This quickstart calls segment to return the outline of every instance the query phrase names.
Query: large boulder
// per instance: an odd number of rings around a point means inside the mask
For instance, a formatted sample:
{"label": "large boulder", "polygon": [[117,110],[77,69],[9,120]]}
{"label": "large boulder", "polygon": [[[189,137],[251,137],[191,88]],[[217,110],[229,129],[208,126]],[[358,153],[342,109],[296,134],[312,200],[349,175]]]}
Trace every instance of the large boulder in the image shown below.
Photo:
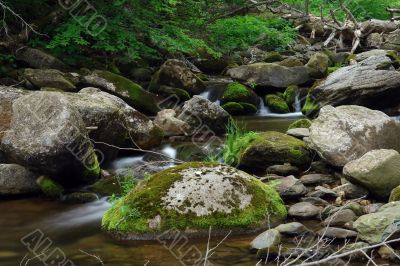
{"label": "large boulder", "polygon": [[311,77],[316,78],[322,78],[328,75],[328,69],[330,61],[328,56],[324,53],[320,52],[312,55],[309,61],[306,65],[309,71]]}
{"label": "large boulder", "polygon": [[62,71],[67,71],[68,67],[60,60],[51,55],[44,52],[40,50],[28,47],[24,47],[17,50],[16,54],[16,58],[17,60],[25,63],[31,67],[33,68],[44,69],[56,69]]}
{"label": "large boulder", "polygon": [[75,86],[78,81],[73,75],[64,73],[58,70],[52,69],[25,69],[22,73],[22,77],[38,88],[48,87],[50,88],[59,89],[65,91],[76,91],[76,86]]}
{"label": "large boulder", "polygon": [[239,83],[234,82],[227,85],[221,98],[221,103],[223,104],[229,102],[246,103],[254,105],[256,107],[258,107],[260,102],[260,98],[254,91]]}
{"label": "large boulder", "polygon": [[161,128],[162,128],[166,136],[186,135],[188,131],[189,133],[190,127],[187,122],[185,122],[177,118],[176,117],[176,111],[172,109],[165,109],[157,113],[155,120],[154,118],[154,123]]}
{"label": "large boulder", "polygon": [[1,144],[1,149],[10,161],[33,169],[40,173],[64,177],[64,181],[74,181],[75,177],[79,182],[89,181],[97,177],[100,170],[95,152],[87,133],[85,125],[80,114],[76,108],[72,106],[66,97],[59,93],[43,92],[37,92],[21,97],[13,102],[13,112],[9,130],[4,135]]}
{"label": "large boulder", "polygon": [[278,64],[274,63],[254,63],[256,64],[246,65],[240,66],[235,68],[229,69],[227,73],[234,79],[242,82],[247,85],[256,85],[261,87],[265,87],[286,88],[291,85],[298,85],[302,84],[307,83],[310,79],[308,68],[303,66],[289,67],[282,66]]}
{"label": "large boulder", "polygon": [[38,192],[39,188],[36,183],[36,179],[38,176],[22,166],[14,164],[0,164],[0,195],[11,195],[30,194]]}
{"label": "large boulder", "polygon": [[313,121],[310,129],[309,146],[317,152],[320,156],[331,164],[337,166],[343,166],[347,163],[360,157],[369,151],[376,149],[391,149],[400,150],[400,140],[398,137],[400,133],[400,123],[391,118],[382,112],[373,110],[360,106],[341,106],[337,107],[327,106],[323,107],[320,112],[319,117]]}
{"label": "large boulder", "polygon": [[245,232],[258,231],[268,227],[270,223],[280,222],[286,218],[286,209],[277,192],[271,187],[266,185],[257,179],[243,172],[229,166],[213,163],[207,163],[193,162],[174,167],[156,174],[141,184],[111,207],[104,215],[102,223],[102,228],[120,239],[140,240],[173,238],[178,230],[183,230],[182,233],[194,236],[203,236],[208,234],[209,227],[213,227],[213,234],[225,234],[227,229],[236,232]]}
{"label": "large boulder", "polygon": [[400,51],[400,29],[398,29],[394,31],[383,35],[383,41],[382,48],[390,50],[391,49],[393,50]]}
{"label": "large boulder", "polygon": [[153,94],[145,90],[138,84],[122,76],[106,71],[99,70],[95,70],[89,75],[87,75],[82,78],[84,84],[93,87],[101,88],[100,89],[115,95],[119,97],[133,107],[141,112],[147,113],[155,115],[160,109],[157,103],[157,97]]}
{"label": "large boulder", "polygon": [[346,104],[354,104],[366,106],[374,106],[378,104],[384,104],[391,101],[391,97],[387,97],[377,103],[377,97],[396,92],[400,86],[400,73],[392,66],[393,62],[387,55],[370,56],[364,60],[353,65],[341,68],[329,75],[325,80],[321,82],[310,91],[309,99],[320,106],[331,105],[336,106]]}
{"label": "large boulder", "polygon": [[226,126],[230,117],[230,115],[221,107],[217,104],[210,101],[201,96],[195,96],[183,105],[182,112],[177,118],[188,123],[191,128],[193,132],[200,130],[203,131],[207,131],[211,130],[216,134],[223,134],[226,130]]}
{"label": "large boulder", "polygon": [[245,147],[238,153],[239,164],[244,168],[264,170],[273,165],[287,163],[302,167],[306,166],[311,163],[310,152],[304,142],[296,138],[277,132],[270,131],[258,134],[257,134],[255,138]]}
{"label": "large boulder", "polygon": [[360,217],[353,223],[354,228],[359,232],[359,238],[372,244],[376,244],[382,242],[388,237],[393,234],[392,238],[398,237],[400,214],[400,201],[389,203],[379,208],[378,212],[367,214]]}
{"label": "large boulder", "polygon": [[352,181],[366,187],[370,192],[372,194],[379,197],[388,197],[394,188],[400,185],[400,154],[394,150],[383,149],[379,150],[372,150],[362,156],[361,158],[351,161],[344,166],[343,171],[346,176]]}
{"label": "large boulder", "polygon": [[158,92],[161,85],[166,85],[170,87],[178,88],[183,89],[191,95],[199,94],[204,91],[205,85],[203,81],[198,77],[194,74],[184,61],[174,59],[170,59],[165,62],[161,67],[159,71],[153,76],[151,83],[149,86],[149,90],[153,92]]}

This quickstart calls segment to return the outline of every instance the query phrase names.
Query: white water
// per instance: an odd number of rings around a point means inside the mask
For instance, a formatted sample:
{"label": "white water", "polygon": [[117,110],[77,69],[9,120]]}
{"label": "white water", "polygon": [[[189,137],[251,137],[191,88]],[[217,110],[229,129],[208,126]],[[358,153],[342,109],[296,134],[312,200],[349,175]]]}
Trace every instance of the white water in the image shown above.
{"label": "white water", "polygon": [[143,161],[143,155],[134,155],[136,156],[132,156],[119,158],[113,161],[111,164],[110,170],[116,170],[131,167],[135,165],[141,164]]}
{"label": "white water", "polygon": [[266,106],[263,100],[264,99],[260,99],[260,103],[259,110],[256,115],[260,117],[264,117],[281,118],[287,118],[300,117],[304,115],[299,111],[301,110],[300,101],[299,101],[297,96],[296,95],[295,111],[297,112],[282,114],[276,113],[272,113],[269,108],[270,107]]}
{"label": "white water", "polygon": [[173,147],[169,144],[166,145],[162,148],[161,153],[169,157],[169,158],[176,159],[177,153],[177,152],[176,148]]}

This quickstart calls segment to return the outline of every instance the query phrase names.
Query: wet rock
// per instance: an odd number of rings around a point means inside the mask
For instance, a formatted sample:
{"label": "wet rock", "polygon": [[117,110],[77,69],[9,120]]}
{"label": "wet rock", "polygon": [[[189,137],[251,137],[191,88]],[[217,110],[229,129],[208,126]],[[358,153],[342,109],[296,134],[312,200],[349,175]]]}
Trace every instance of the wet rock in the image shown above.
{"label": "wet rock", "polygon": [[122,191],[120,182],[117,176],[111,176],[110,177],[104,178],[97,181],[89,188],[95,193],[106,196],[110,196],[114,194],[119,195],[120,195]]}
{"label": "wet rock", "polygon": [[315,161],[311,163],[311,170],[313,170],[315,172],[323,174],[328,174],[326,175],[332,174],[333,170],[332,168],[327,162],[323,161]]}
{"label": "wet rock", "polygon": [[36,183],[37,174],[33,173],[24,167],[19,165],[13,164],[0,164],[0,195],[14,195],[33,194],[39,192],[39,188]]}
{"label": "wet rock", "polygon": [[38,88],[47,87],[53,88],[60,89],[64,91],[76,91],[76,86],[75,86],[78,81],[72,74],[67,74],[55,69],[25,69],[22,74],[23,78],[25,79]]}
{"label": "wet rock", "polygon": [[63,200],[69,203],[86,203],[96,201],[99,199],[97,195],[95,193],[85,192],[76,192],[66,195],[65,199]]}
{"label": "wet rock", "polygon": [[357,232],[350,230],[340,228],[332,227],[329,227],[319,230],[317,233],[319,236],[328,238],[337,239],[342,239],[353,238],[357,236]]}
{"label": "wet rock", "polygon": [[301,119],[297,120],[289,125],[288,130],[292,129],[301,128],[308,128],[310,127],[312,123],[311,120],[307,119],[303,118],[305,119]]}
{"label": "wet rock", "polygon": [[16,55],[16,59],[25,63],[29,65],[29,66],[33,68],[44,69],[56,69],[62,71],[67,71],[68,67],[60,60],[55,57],[40,50],[28,47],[24,47],[17,50]]}
{"label": "wet rock", "polygon": [[280,245],[281,240],[281,236],[280,232],[276,229],[270,229],[258,235],[250,244],[250,249],[254,251],[257,250],[269,248]]}
{"label": "wet rock", "polygon": [[349,209],[343,209],[336,212],[329,217],[324,220],[323,223],[324,225],[335,226],[343,226],[347,223],[355,221],[357,218],[357,217],[353,211]]}
{"label": "wet rock", "polygon": [[291,236],[296,235],[300,235],[307,232],[308,230],[304,225],[298,222],[292,222],[290,223],[282,224],[274,228],[282,234]]}
{"label": "wet rock", "polygon": [[170,136],[185,135],[189,132],[189,125],[185,122],[177,118],[176,119],[176,114],[175,110],[171,109],[166,109],[159,112],[154,120],[154,123],[161,128],[164,132],[166,136]]}
{"label": "wet rock", "polygon": [[310,197],[328,198],[335,198],[338,196],[333,190],[326,188],[322,186],[317,186],[314,191],[308,193],[307,196]]}
{"label": "wet rock", "polygon": [[308,128],[293,128],[295,129],[290,129],[285,133],[288,135],[301,139],[305,138],[310,136],[310,132]]}
{"label": "wet rock", "polygon": [[300,180],[297,179],[293,176],[287,176],[289,177],[282,178],[273,182],[277,184],[276,188],[280,195],[281,196],[285,198],[294,198],[299,197],[306,194],[307,190],[307,188],[302,184]]}
{"label": "wet rock", "polygon": [[400,186],[398,186],[392,190],[390,194],[389,201],[389,202],[400,201]]}
{"label": "wet rock", "polygon": [[225,89],[223,94],[221,98],[221,103],[224,104],[228,102],[245,103],[251,104],[254,106],[259,106],[260,102],[260,98],[254,91],[239,83],[235,82],[228,84],[228,85]]}
{"label": "wet rock", "polygon": [[293,217],[298,218],[308,219],[316,217],[320,212],[322,210],[318,207],[313,205],[313,204],[306,202],[301,202],[293,205],[289,208],[288,214]]}
{"label": "wet rock", "polygon": [[282,165],[273,165],[267,168],[266,172],[269,174],[274,174],[282,176],[296,175],[297,174],[300,172],[299,168],[286,163]]}
{"label": "wet rock", "polygon": [[359,106],[341,106],[335,108],[331,106],[326,106],[321,109],[319,117],[314,120],[310,129],[309,145],[323,158],[331,164],[337,166],[342,166],[351,161],[359,158],[369,151],[376,149],[392,148],[390,149],[400,150],[400,141],[398,137],[400,130],[400,124],[383,113]]}
{"label": "wet rock", "polygon": [[45,195],[50,198],[54,198],[56,199],[61,197],[61,196],[64,192],[64,188],[58,183],[52,179],[47,176],[40,176],[36,181],[37,185],[41,188],[40,189],[43,193]]}
{"label": "wet rock", "polygon": [[285,100],[281,97],[277,95],[273,94],[269,94],[265,96],[265,102],[266,104],[273,113],[278,113],[282,114],[289,113],[290,111],[290,109],[288,105]]}
{"label": "wet rock", "polygon": [[195,95],[191,100],[185,102],[181,114],[177,118],[189,124],[193,132],[199,130],[205,130],[212,131],[216,134],[223,134],[226,130],[226,126],[230,117],[230,115],[216,103],[213,103],[206,99],[200,96]]}
{"label": "wet rock", "polygon": [[317,206],[324,206],[329,204],[328,202],[320,198],[316,197],[304,197],[300,199],[303,202],[307,202]]}
{"label": "wet rock", "polygon": [[300,180],[304,185],[315,185],[330,184],[335,182],[336,180],[333,176],[329,175],[317,174],[308,174],[301,177]]}
{"label": "wet rock", "polygon": [[360,198],[365,197],[369,194],[368,190],[358,185],[353,184],[349,182],[346,183],[337,187],[333,188],[333,191],[339,195],[343,195],[345,199],[356,199]]}

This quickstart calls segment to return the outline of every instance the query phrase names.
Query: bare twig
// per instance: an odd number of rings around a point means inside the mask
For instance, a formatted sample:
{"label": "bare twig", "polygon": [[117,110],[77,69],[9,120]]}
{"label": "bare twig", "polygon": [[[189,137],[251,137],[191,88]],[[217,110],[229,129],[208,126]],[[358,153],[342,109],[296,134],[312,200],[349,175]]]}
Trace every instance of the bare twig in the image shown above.
{"label": "bare twig", "polygon": [[104,266],[104,264],[100,257],[97,255],[91,254],[87,252],[80,249],[79,251],[82,253],[83,253],[89,256],[94,258],[95,259]]}

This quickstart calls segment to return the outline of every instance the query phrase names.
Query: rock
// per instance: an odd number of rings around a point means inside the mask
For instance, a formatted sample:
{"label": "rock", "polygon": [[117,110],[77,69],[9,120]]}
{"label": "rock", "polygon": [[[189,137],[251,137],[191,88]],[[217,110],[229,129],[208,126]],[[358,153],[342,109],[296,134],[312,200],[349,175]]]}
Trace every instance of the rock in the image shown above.
{"label": "rock", "polygon": [[378,253],[381,258],[385,260],[395,261],[399,259],[398,256],[394,250],[394,249],[387,245],[383,246],[382,246],[378,249]]}
{"label": "rock", "polygon": [[315,191],[313,191],[307,194],[307,196],[311,197],[328,198],[336,198],[338,195],[333,190],[326,188],[322,186],[317,186],[316,188],[315,186]]}
{"label": "rock", "polygon": [[273,165],[267,168],[266,172],[270,174],[274,174],[282,176],[297,175],[300,171],[298,167],[285,163],[286,164],[280,165]]}
{"label": "rock", "polygon": [[304,197],[300,199],[303,202],[307,202],[317,206],[325,206],[329,204],[328,202],[320,198],[316,197]]}
{"label": "rock", "polygon": [[332,227],[329,227],[321,229],[316,233],[321,237],[322,237],[334,239],[344,239],[357,237],[357,232],[350,230],[340,228]]}
{"label": "rock", "polygon": [[299,59],[295,57],[289,57],[285,59],[276,63],[282,66],[289,67],[304,66],[303,62]]}
{"label": "rock", "polygon": [[320,106],[331,105],[336,106],[346,104],[353,104],[371,106],[374,104],[374,98],[385,93],[392,91],[396,91],[400,84],[400,72],[396,71],[390,58],[386,56],[372,56],[356,64],[341,68],[331,74],[310,91],[310,95],[314,102]]}
{"label": "rock", "polygon": [[358,185],[353,184],[349,182],[347,183],[346,183],[337,187],[333,188],[333,191],[340,195],[342,194],[346,199],[356,199],[365,197],[369,194],[368,190]]}
{"label": "rock", "polygon": [[65,197],[64,201],[68,202],[69,203],[86,203],[96,201],[99,199],[97,195],[95,193],[85,192],[76,192],[69,194]]}
{"label": "rock", "polygon": [[257,113],[258,109],[254,105],[246,103],[228,102],[220,106],[225,110],[225,111],[232,115],[244,115],[253,114]]}
{"label": "rock", "polygon": [[309,61],[306,65],[309,71],[310,76],[314,78],[321,78],[326,77],[328,73],[329,61],[329,57],[325,54],[321,52],[312,55]]}
{"label": "rock", "polygon": [[388,197],[390,194],[392,189],[400,185],[400,155],[397,151],[381,149],[382,150],[371,150],[360,158],[346,164],[343,169],[343,173],[353,182],[360,184],[368,189],[371,194],[380,197]]}
{"label": "rock", "polygon": [[165,133],[165,135],[170,136],[185,135],[189,132],[190,126],[185,122],[177,118],[176,119],[176,114],[175,110],[171,109],[166,109],[159,112],[154,120],[155,125],[159,126]]}
{"label": "rock", "polygon": [[289,216],[293,217],[298,218],[308,219],[316,217],[320,213],[321,209],[318,207],[313,205],[313,204],[306,202],[300,202],[295,204],[290,207],[288,212]]}
{"label": "rock", "polygon": [[[371,246],[367,243],[363,242],[358,242],[354,243],[350,243],[344,247],[342,251],[340,252],[341,254],[353,251],[361,249],[368,253],[369,249],[368,247]],[[351,255],[352,256],[347,256],[344,258],[348,258],[350,257],[353,259],[365,259],[365,255],[361,252],[360,251],[358,252],[352,252]]]}
{"label": "rock", "polygon": [[0,195],[10,195],[33,194],[39,192],[39,187],[37,186],[36,181],[37,175],[33,173],[24,167],[19,165],[13,164],[0,164]]}
{"label": "rock", "polygon": [[52,179],[46,176],[40,176],[36,181],[37,184],[40,188],[44,195],[45,194],[47,197],[52,198],[60,198],[61,196],[64,192],[64,188],[58,183]]}
{"label": "rock", "polygon": [[90,74],[83,77],[83,83],[91,87],[95,87],[115,95],[119,97],[133,107],[141,112],[152,114],[156,114],[160,109],[157,98],[155,95],[145,90],[139,85],[128,79],[119,75],[106,71],[99,70],[95,70]]}
{"label": "rock", "polygon": [[147,68],[135,68],[130,72],[130,76],[134,79],[133,80],[140,82],[146,81],[150,81],[152,77],[152,73],[151,69]]}
{"label": "rock", "polygon": [[[159,93],[166,96],[166,102],[168,98],[172,99],[172,105],[176,104],[177,103],[182,103],[188,100],[190,100],[191,97],[189,93],[183,89],[171,87],[163,85],[161,85],[159,89]],[[164,108],[164,106],[161,106],[161,108]],[[175,99],[175,104],[174,102]]]}
{"label": "rock", "polygon": [[282,133],[269,131],[267,132],[259,133],[249,144],[249,145],[239,152],[238,158],[241,166],[246,168],[257,169],[265,169],[271,165],[289,163],[295,166],[304,167],[310,164],[310,153],[304,142],[295,138]]}
{"label": "rock", "polygon": [[227,73],[229,75],[234,79],[244,83],[244,84],[248,85],[254,84],[261,87],[267,87],[286,88],[291,85],[298,85],[306,83],[310,80],[310,77],[307,68],[303,66],[287,67],[274,63],[255,63],[257,64],[244,65],[234,68],[228,70]]}
{"label": "rock", "polygon": [[343,209],[334,213],[323,221],[323,224],[329,226],[343,226],[347,223],[355,221],[357,218],[357,217],[353,211],[349,209]]}
{"label": "rock", "polygon": [[297,120],[289,125],[288,130],[292,129],[301,128],[308,128],[310,127],[312,122],[311,121],[311,120],[303,118],[304,119],[301,119]]}
{"label": "rock", "polygon": [[292,223],[281,224],[275,228],[279,233],[286,235],[292,236],[296,235],[300,235],[306,233],[308,230],[304,225],[298,222],[290,222]]}
{"label": "rock", "polygon": [[1,149],[10,161],[33,169],[40,173],[58,176],[62,177],[65,182],[79,181],[80,184],[92,180],[98,176],[100,171],[99,164],[91,142],[88,137],[84,122],[77,109],[72,106],[66,97],[59,93],[41,92],[37,92],[21,97],[13,102],[13,113],[10,128],[5,134],[1,143]]}
{"label": "rock", "polygon": [[307,188],[302,184],[300,180],[297,179],[293,176],[289,176],[284,178],[273,181],[273,182],[277,184],[277,190],[282,197],[287,198],[295,198],[306,194],[307,190]]}
{"label": "rock", "polygon": [[180,88],[186,90],[190,95],[194,95],[199,94],[204,91],[205,87],[204,82],[192,72],[190,68],[182,61],[174,59],[170,59],[165,62],[161,67],[159,71],[153,76],[149,89],[152,92],[156,93],[161,85],[166,85],[171,87]]}
{"label": "rock", "polygon": [[280,232],[276,229],[270,229],[258,235],[250,244],[250,249],[256,251],[262,249],[271,248],[279,245],[281,241],[281,237]]}
{"label": "rock", "polygon": [[383,43],[381,47],[384,49],[400,51],[400,29],[398,29],[394,31],[383,35]]}
{"label": "rock", "polygon": [[282,98],[284,99],[288,106],[290,110],[294,111],[295,110],[296,98],[297,94],[298,96],[298,90],[299,90],[298,86],[294,85],[290,85],[292,86],[288,86],[284,92]]}
{"label": "rock", "polygon": [[301,177],[300,176],[300,181],[305,185],[315,185],[330,184],[335,182],[336,180],[333,176],[329,175],[317,174],[308,174]]}
{"label": "rock", "polygon": [[391,194],[390,192],[389,202],[400,201],[400,186],[395,187],[397,188],[392,189]]}
{"label": "rock", "polygon": [[364,207],[364,212],[367,214],[375,213],[379,211],[379,209],[385,204],[379,203],[372,203],[374,204],[369,204]]}
{"label": "rock", "polygon": [[275,51],[270,51],[272,52],[268,52],[265,56],[264,61],[268,63],[278,62],[283,60],[283,57],[279,52]]}
{"label": "rock", "polygon": [[309,146],[316,151],[323,158],[331,164],[337,166],[343,166],[347,163],[360,157],[369,151],[376,149],[393,148],[391,149],[400,150],[400,140],[398,136],[400,133],[400,123],[392,119],[380,111],[376,111],[360,106],[342,106],[338,107],[326,106],[321,109],[319,117],[314,120],[310,129]]}
{"label": "rock", "polygon": [[251,104],[254,106],[259,106],[260,102],[260,98],[254,91],[239,83],[234,82],[229,84],[228,85],[225,89],[223,94],[221,98],[221,103],[223,104],[229,102],[246,103]]}
{"label": "rock", "polygon": [[266,104],[270,109],[272,112],[277,113],[289,113],[290,111],[288,104],[286,103],[284,99],[283,99],[277,95],[271,94],[269,94],[265,96],[265,100]]}
{"label": "rock", "polygon": [[333,170],[331,166],[325,161],[321,161],[323,160],[319,161],[313,161],[311,164],[311,169],[312,171],[324,174],[332,174]]}
{"label": "rock", "polygon": [[21,48],[16,51],[16,59],[25,63],[29,65],[29,66],[33,68],[44,69],[56,69],[62,71],[67,71],[68,67],[60,60],[51,55],[44,52],[40,50],[28,47],[23,47],[25,48]]}
{"label": "rock", "polygon": [[[259,230],[268,226],[269,221],[273,224],[286,218],[286,209],[281,199],[276,191],[248,174],[231,167],[214,163],[208,163],[192,162],[171,168],[156,174],[138,186],[115,204],[105,213],[102,223],[103,229],[120,239],[140,240],[173,238],[176,234],[160,233],[169,230],[183,230],[184,235],[199,236],[206,236],[210,226],[218,225],[219,230],[214,232],[224,234],[224,229],[240,232]],[[160,214],[160,221],[158,229],[150,229],[148,223]]]}
{"label": "rock", "polygon": [[206,99],[200,96],[195,96],[190,100],[185,102],[181,114],[177,118],[189,124],[193,133],[198,130],[211,130],[216,134],[220,134],[225,133],[227,124],[230,117],[228,113],[217,104],[213,103]]}
{"label": "rock", "polygon": [[110,196],[114,194],[119,196],[122,192],[121,185],[119,180],[117,176],[112,176],[110,177],[100,179],[94,183],[91,187],[91,190],[96,193],[102,195],[106,196]]}
{"label": "rock", "polygon": [[387,56],[388,52],[387,50],[379,49],[373,49],[375,50],[371,50],[357,54],[355,56],[355,60],[358,62],[360,62],[366,59],[374,56],[377,57],[382,57]]}
{"label": "rock", "polygon": [[66,74],[58,70],[52,69],[25,69],[22,74],[24,79],[25,79],[38,88],[49,87],[63,90],[64,91],[76,91],[76,86],[77,80],[70,74]]}
{"label": "rock", "polygon": [[376,244],[381,242],[387,237],[392,234],[398,232],[398,222],[400,219],[400,202],[393,202],[385,205],[380,208],[378,212],[364,215],[360,217],[355,221],[353,225],[355,229],[359,232],[360,239],[366,241],[371,244]]}

